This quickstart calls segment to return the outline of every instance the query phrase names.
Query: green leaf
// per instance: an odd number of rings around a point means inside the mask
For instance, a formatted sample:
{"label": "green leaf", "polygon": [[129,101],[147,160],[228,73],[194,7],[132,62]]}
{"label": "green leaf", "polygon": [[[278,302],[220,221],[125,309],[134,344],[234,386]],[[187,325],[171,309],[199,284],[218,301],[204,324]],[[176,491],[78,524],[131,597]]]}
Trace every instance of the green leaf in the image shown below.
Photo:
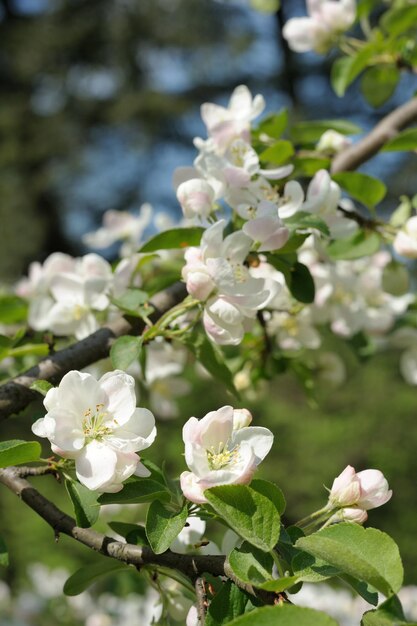
{"label": "green leaf", "polygon": [[401,201],[399,205],[392,214],[390,218],[389,223],[393,226],[397,228],[403,226],[406,222],[411,216],[412,212],[412,204],[410,200],[407,196],[401,196],[400,199]]}
{"label": "green leaf", "polygon": [[191,246],[198,246],[205,229],[201,227],[191,227],[187,228],[175,228],[159,233],[152,238],[140,248],[139,253],[152,252],[163,249],[168,249],[185,248]]}
{"label": "green leaf", "polygon": [[315,583],[320,582],[336,576],[340,574],[340,569],[331,565],[323,559],[317,558],[312,555],[305,552],[298,552],[292,560],[292,568],[295,575],[304,582],[310,582]]}
{"label": "green leaf", "polygon": [[394,93],[400,77],[400,71],[395,65],[381,64],[367,69],[363,75],[361,82],[361,90],[365,98],[370,105],[376,108],[384,104]]}
{"label": "green leaf", "polygon": [[417,128],[411,128],[403,131],[397,134],[394,138],[390,140],[385,144],[381,150],[382,152],[391,151],[402,151],[417,150]]}
{"label": "green leaf", "polygon": [[8,567],[9,563],[9,559],[7,546],[3,538],[1,536],[0,539],[0,565],[4,567]]}
{"label": "green leaf", "polygon": [[361,18],[369,15],[375,7],[379,5],[380,1],[381,0],[359,0],[357,7],[357,16],[359,19]]}
{"label": "green leaf", "polygon": [[[367,612],[363,615],[361,623],[362,626],[405,626],[412,623],[406,621],[400,601],[396,596],[393,596],[378,607],[378,609]],[[413,626],[416,626],[415,621]]]}
{"label": "green leaf", "polygon": [[286,140],[279,140],[274,144],[263,151],[259,156],[261,161],[271,163],[275,165],[280,165],[288,160],[294,153],[294,148],[291,142]]}
{"label": "green leaf", "polygon": [[381,20],[381,25],[391,36],[396,37],[402,33],[406,32],[410,29],[415,29],[417,20],[417,6],[403,7],[405,8],[395,9],[395,8],[385,13]]}
{"label": "green leaf", "polygon": [[266,13],[274,13],[279,10],[280,6],[280,0],[250,0],[250,4],[252,8],[261,12]]}
{"label": "green leaf", "polygon": [[340,97],[344,96],[345,92],[348,87],[367,65],[377,51],[376,46],[372,43],[365,46],[354,56],[344,56],[337,59],[333,64],[331,71],[331,84],[336,94]]}
{"label": "green leaf", "polygon": [[142,338],[128,335],[126,335],[116,339],[111,346],[110,355],[113,366],[116,369],[126,370],[133,361],[139,359],[142,348]]}
{"label": "green leaf", "polygon": [[267,581],[258,586],[259,588],[267,591],[272,591],[276,593],[279,593],[288,589],[292,588],[300,579],[296,576],[284,576],[277,579],[271,581]]}
{"label": "green leaf", "polygon": [[41,394],[41,395],[46,396],[47,393],[53,386],[49,381],[40,379],[35,381],[30,385],[30,389],[36,391]]}
{"label": "green leaf", "polygon": [[121,562],[109,559],[104,561],[104,559],[99,562],[85,566],[76,571],[65,583],[63,590],[65,595],[70,596],[74,596],[79,594],[86,590],[88,587],[98,579],[118,571],[127,569],[127,566]]}
{"label": "green leaf", "polygon": [[235,397],[239,398],[239,395],[234,385],[232,372],[230,371],[225,362],[221,350],[207,338],[207,335],[198,328],[194,328],[190,334],[183,336],[180,340],[186,345],[196,358],[214,378],[223,384]]}
{"label": "green leaf", "polygon": [[376,232],[363,230],[358,230],[355,234],[348,238],[335,240],[327,248],[327,254],[334,260],[351,260],[374,254],[379,250],[381,243],[379,235]]}
{"label": "green leaf", "polygon": [[285,498],[283,493],[281,489],[276,485],[272,482],[260,479],[253,479],[251,483],[250,482],[250,487],[254,490],[268,498],[274,505],[281,516],[285,512],[286,504]]}
{"label": "green leaf", "polygon": [[41,452],[41,445],[37,442],[29,442],[22,440],[10,440],[0,443],[0,468],[2,468],[14,465],[18,465],[39,460]]}
{"label": "green leaf", "polygon": [[99,504],[118,504],[139,503],[150,502],[157,499],[169,501],[171,497],[169,492],[161,483],[149,478],[142,478],[134,477],[124,484],[123,489],[116,493],[103,493],[98,499]]}
{"label": "green leaf", "polygon": [[329,158],[316,157],[306,156],[298,156],[293,159],[296,175],[299,176],[311,177],[315,174],[322,169],[329,169],[331,162]]}
{"label": "green leaf", "polygon": [[304,144],[316,143],[318,141],[325,131],[331,129],[345,135],[353,135],[361,133],[362,129],[350,121],[342,120],[334,120],[320,120],[297,122],[291,129],[291,136],[294,142]]}
{"label": "green leaf", "polygon": [[373,591],[373,588],[363,581],[359,581],[351,576],[345,574],[340,576],[340,578],[349,584],[355,591],[359,595],[367,602],[375,606],[379,603],[379,597],[377,592]]}
{"label": "green leaf", "polygon": [[165,506],[160,501],[154,501],[150,506],[147,514],[146,523],[146,534],[150,545],[153,551],[157,554],[165,552],[184,527],[188,514],[188,507],[187,503],[180,511],[173,511]]}
{"label": "green leaf", "polygon": [[340,523],[298,540],[296,546],[348,574],[371,585],[376,589],[388,597],[398,592],[401,587],[403,579],[403,568],[398,548],[393,539],[381,531],[371,528],[365,529],[359,525],[347,523]]}
{"label": "green leaf", "polygon": [[49,353],[49,345],[45,343],[27,343],[16,347],[8,349],[7,356],[16,358],[20,358],[26,356],[47,356]]}
{"label": "green leaf", "polygon": [[285,604],[272,607],[268,606],[257,609],[239,617],[228,624],[228,626],[326,626],[338,626],[337,622],[332,618],[321,611]]}
{"label": "green leaf", "polygon": [[116,522],[109,522],[108,524],[111,529],[118,534],[124,537],[128,543],[135,545],[150,546],[146,534],[145,528],[139,525],[128,523],[114,521]]}
{"label": "green leaf", "polygon": [[0,323],[6,324],[10,324],[22,322],[27,322],[28,307],[27,303],[20,297],[12,295],[0,295]]}
{"label": "green leaf", "polygon": [[291,235],[286,244],[278,250],[277,249],[276,254],[286,254],[294,252],[300,248],[301,246],[308,237],[310,233],[296,234]]}
{"label": "green leaf", "polygon": [[206,490],[204,494],[208,501],[214,509],[236,533],[253,545],[264,551],[272,550],[278,541],[280,530],[280,517],[279,512],[271,500],[253,489],[245,485],[223,485]]}
{"label": "green leaf", "polygon": [[278,139],[282,134],[286,128],[288,123],[288,113],[286,109],[281,109],[278,113],[267,116],[259,125],[254,134],[258,137],[263,134],[267,135],[269,137],[274,139]]}
{"label": "green leaf", "polygon": [[88,489],[84,486],[77,482],[66,479],[65,484],[66,488],[73,505],[77,524],[80,527],[87,528],[93,525],[97,520],[99,515],[100,507],[97,500],[98,493]]}
{"label": "green leaf", "polygon": [[383,200],[387,191],[385,184],[381,181],[371,176],[357,172],[341,172],[332,175],[333,180],[337,183],[354,198],[362,203],[369,208],[373,207]]}
{"label": "green leaf", "polygon": [[272,573],[274,562],[272,557],[269,553],[258,549],[246,541],[240,547],[233,550],[228,557],[228,562],[233,572],[238,579],[245,583],[251,584],[258,586],[267,581],[273,581]]}
{"label": "green leaf", "polygon": [[309,212],[299,211],[292,216],[284,220],[286,225],[293,229],[314,229],[319,231],[326,235],[330,235],[329,229],[326,223],[321,219],[315,215]]}
{"label": "green leaf", "polygon": [[142,306],[148,302],[149,298],[149,294],[146,292],[139,289],[135,289],[131,288],[126,290],[119,298],[113,298],[112,301],[117,307],[133,316],[139,316],[138,311]]}
{"label": "green leaf", "polygon": [[315,286],[313,278],[308,267],[301,263],[297,262],[291,269],[290,274],[290,281],[287,280],[287,286],[294,298],[303,303],[310,303],[314,302],[315,294]]}
{"label": "green leaf", "polygon": [[210,604],[206,618],[205,626],[223,626],[230,623],[233,619],[243,614],[248,606],[254,598],[240,589],[234,584],[228,580],[216,594]]}

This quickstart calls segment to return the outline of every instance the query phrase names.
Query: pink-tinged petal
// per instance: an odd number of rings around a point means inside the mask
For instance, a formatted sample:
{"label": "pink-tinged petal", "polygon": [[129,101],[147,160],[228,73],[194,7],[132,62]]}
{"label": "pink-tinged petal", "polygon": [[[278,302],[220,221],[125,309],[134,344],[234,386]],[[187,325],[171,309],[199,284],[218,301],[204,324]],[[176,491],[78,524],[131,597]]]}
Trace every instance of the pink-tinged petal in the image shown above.
{"label": "pink-tinged petal", "polygon": [[215,287],[215,283],[214,282],[208,273],[204,272],[194,271],[189,272],[186,280],[186,284],[187,292],[195,298],[201,301],[206,300],[212,292]]}
{"label": "pink-tinged petal", "polygon": [[76,472],[78,480],[89,489],[93,491],[99,490],[108,483],[112,483],[116,473],[116,468],[118,460],[117,454],[113,449],[101,442],[94,440],[85,446],[76,459]]}
{"label": "pink-tinged petal", "polygon": [[[89,278],[100,278],[106,280],[110,280],[112,277],[112,272],[110,264],[105,259],[99,255],[94,253],[90,253],[81,258],[79,268],[79,272],[82,277],[86,279]],[[133,217],[128,214],[122,217],[123,224],[127,220],[125,219],[131,220]],[[120,223],[120,219],[118,216],[118,226]]]}
{"label": "pink-tinged petal", "polygon": [[135,381],[133,377],[120,370],[117,370],[107,373],[97,382],[105,399],[104,404],[105,409],[115,421],[118,426],[123,426],[129,421],[136,407]]}
{"label": "pink-tinged petal", "polygon": [[383,474],[379,470],[369,469],[356,473],[360,484],[360,497],[357,502],[357,507],[369,510],[381,506],[390,500],[392,496],[392,490],[389,490],[389,485]]}
{"label": "pink-tinged petal", "polygon": [[147,477],[151,476],[151,472],[140,462],[139,462],[134,473],[135,476],[140,477]]}
{"label": "pink-tinged petal", "polygon": [[190,219],[197,216],[200,217],[206,217],[213,211],[215,194],[214,190],[209,183],[200,178],[195,178],[181,183],[177,190],[177,198],[182,208],[185,217]]}
{"label": "pink-tinged petal", "polygon": [[272,432],[268,429],[264,427],[256,427],[244,427],[233,433],[233,440],[232,438],[233,445],[240,445],[244,443],[248,445],[253,451],[256,461],[257,466],[265,457],[269,452],[272,446],[274,439]]}
{"label": "pink-tinged petal", "polygon": [[199,425],[199,420],[195,417],[190,417],[188,421],[184,424],[182,432],[183,441],[186,443],[190,442],[189,443],[201,445],[201,439]]}
{"label": "pink-tinged petal", "polygon": [[207,451],[213,447],[217,452],[220,443],[225,444],[231,436],[233,429],[233,408],[227,405],[215,411],[210,412],[199,421],[199,425],[201,444]]}
{"label": "pink-tinged petal", "polygon": [[112,434],[106,437],[106,441],[116,449],[126,452],[135,452],[143,450],[149,447],[155,439],[156,435],[155,419],[151,411],[145,408],[136,408],[131,417],[123,426],[115,429]]}
{"label": "pink-tinged petal", "polygon": [[334,479],[329,498],[332,505],[342,507],[346,507],[357,504],[360,497],[360,491],[361,493],[360,484],[357,475],[353,467],[348,465],[339,476]]}
{"label": "pink-tinged petal", "polygon": [[242,341],[244,334],[244,329],[242,324],[240,323],[233,326],[220,325],[210,316],[206,310],[205,311],[203,317],[203,322],[205,329],[211,340],[220,345],[237,345]]}
{"label": "pink-tinged petal", "polygon": [[185,497],[192,502],[199,504],[207,503],[207,500],[204,496],[203,489],[197,477],[191,472],[185,471],[180,476],[180,483],[181,489]]}

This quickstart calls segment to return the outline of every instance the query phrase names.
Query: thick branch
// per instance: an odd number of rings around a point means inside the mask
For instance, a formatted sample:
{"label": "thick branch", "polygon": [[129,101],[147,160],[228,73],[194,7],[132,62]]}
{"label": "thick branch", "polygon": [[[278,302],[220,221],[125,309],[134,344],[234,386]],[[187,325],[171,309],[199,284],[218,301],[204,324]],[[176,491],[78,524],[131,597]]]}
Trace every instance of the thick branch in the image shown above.
{"label": "thick branch", "polygon": [[333,173],[354,170],[375,155],[388,141],[392,139],[404,128],[417,121],[417,97],[414,97],[408,102],[397,108],[381,120],[370,133],[361,140],[344,150],[334,158],[331,169]]}
{"label": "thick branch", "polygon": [[[79,370],[108,356],[111,345],[115,338],[131,333],[135,334],[143,330],[144,324],[140,319],[131,319],[120,318],[105,326],[86,338],[42,360],[35,366],[13,379],[0,386],[0,421],[23,409],[40,395],[29,388],[35,380],[42,379],[47,380],[53,384],[57,384],[66,373],[73,369]],[[180,302],[187,295],[183,283],[178,283],[155,296],[151,301],[156,310],[152,317],[155,322],[162,314]]]}
{"label": "thick branch", "polygon": [[[83,528],[77,527],[75,520],[59,509],[39,492],[23,476],[33,473],[29,467],[10,467],[5,469],[0,469],[0,481],[20,498],[52,527],[56,536],[63,533],[99,553],[139,568],[145,565],[158,565],[173,569],[181,572],[192,580],[198,581],[204,573],[209,573],[215,576],[227,576],[230,568],[225,564],[225,555],[198,555],[178,554],[169,550],[161,554],[156,554],[149,548],[123,543],[90,528]],[[246,585],[236,580],[236,584],[247,592],[257,596],[266,604],[275,604],[277,596],[275,593],[255,589],[250,585]],[[203,590],[199,587],[198,592],[202,594]]]}

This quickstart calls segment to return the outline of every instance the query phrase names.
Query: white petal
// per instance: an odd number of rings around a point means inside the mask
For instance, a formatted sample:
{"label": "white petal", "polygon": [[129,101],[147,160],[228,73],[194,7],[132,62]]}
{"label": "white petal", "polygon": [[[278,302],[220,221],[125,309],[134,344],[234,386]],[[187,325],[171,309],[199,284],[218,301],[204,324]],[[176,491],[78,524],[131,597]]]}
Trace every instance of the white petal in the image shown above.
{"label": "white petal", "polygon": [[117,425],[124,426],[131,417],[136,407],[135,382],[133,377],[120,370],[109,372],[102,376],[98,382],[100,388],[105,399],[105,410],[117,421]]}
{"label": "white petal", "polygon": [[118,458],[116,452],[111,448],[102,443],[95,440],[85,446],[76,459],[76,473],[78,478],[81,483],[91,490],[100,490],[103,485],[112,481],[115,475]]}
{"label": "white petal", "polygon": [[256,466],[263,460],[270,450],[272,446],[274,438],[273,434],[269,429],[262,427],[245,427],[233,433],[233,444],[246,443],[250,446],[254,453],[256,458]]}
{"label": "white petal", "polygon": [[128,452],[136,452],[147,448],[155,441],[156,433],[155,420],[153,414],[147,408],[136,408],[130,419],[120,428],[116,428],[110,436],[105,438],[114,448]]}

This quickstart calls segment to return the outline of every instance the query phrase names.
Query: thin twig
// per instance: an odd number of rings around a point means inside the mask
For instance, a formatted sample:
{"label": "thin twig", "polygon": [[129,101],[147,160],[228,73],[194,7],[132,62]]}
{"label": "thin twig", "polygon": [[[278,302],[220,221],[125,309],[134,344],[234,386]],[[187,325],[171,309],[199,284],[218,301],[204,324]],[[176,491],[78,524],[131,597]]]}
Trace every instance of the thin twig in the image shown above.
{"label": "thin twig", "polygon": [[333,159],[331,170],[334,173],[354,170],[374,156],[388,141],[392,139],[403,129],[417,121],[417,96],[396,109],[383,118],[363,139],[345,149]]}
{"label": "thin twig", "polygon": [[199,626],[204,626],[205,622],[206,613],[207,605],[207,599],[204,579],[200,576],[196,578],[195,583],[197,613],[199,622]]}

